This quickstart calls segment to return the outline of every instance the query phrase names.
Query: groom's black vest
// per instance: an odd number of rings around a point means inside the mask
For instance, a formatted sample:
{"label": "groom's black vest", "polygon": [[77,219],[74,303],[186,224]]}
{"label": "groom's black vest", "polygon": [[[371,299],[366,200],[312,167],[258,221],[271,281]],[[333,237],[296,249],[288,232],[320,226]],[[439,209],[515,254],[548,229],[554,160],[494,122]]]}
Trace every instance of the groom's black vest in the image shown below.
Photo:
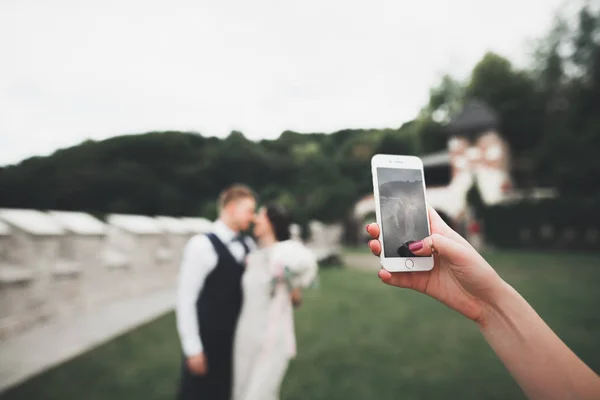
{"label": "groom's black vest", "polygon": [[206,278],[203,289],[199,294],[196,305],[201,338],[204,342],[205,333],[209,335],[214,333],[225,334],[233,334],[242,305],[242,294],[241,281],[244,270],[244,260],[241,264],[235,259],[226,246],[216,235],[211,233],[207,235],[211,242],[218,256],[217,265]]}
{"label": "groom's black vest", "polygon": [[[208,275],[196,302],[196,307],[202,344],[207,363],[208,371],[206,375],[201,376],[191,374],[184,361],[182,368],[182,376],[179,389],[178,399],[183,400],[230,400],[231,396],[233,380],[233,350],[235,331],[242,304],[242,292],[241,281],[244,270],[244,261],[238,262],[215,234],[210,233],[207,236],[211,242],[218,257],[217,265]],[[248,248],[242,240],[247,255]]]}

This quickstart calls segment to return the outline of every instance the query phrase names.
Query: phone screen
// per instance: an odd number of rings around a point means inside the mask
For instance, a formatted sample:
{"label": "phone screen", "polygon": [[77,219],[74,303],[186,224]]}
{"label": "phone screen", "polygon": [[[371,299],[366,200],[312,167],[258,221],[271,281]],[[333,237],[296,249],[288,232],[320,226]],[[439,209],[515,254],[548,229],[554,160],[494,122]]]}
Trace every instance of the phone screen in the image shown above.
{"label": "phone screen", "polygon": [[379,167],[377,171],[379,190],[380,210],[384,252],[385,258],[398,257],[418,257],[408,250],[408,245],[412,242],[424,239],[429,233],[422,170],[415,169],[383,168]]}

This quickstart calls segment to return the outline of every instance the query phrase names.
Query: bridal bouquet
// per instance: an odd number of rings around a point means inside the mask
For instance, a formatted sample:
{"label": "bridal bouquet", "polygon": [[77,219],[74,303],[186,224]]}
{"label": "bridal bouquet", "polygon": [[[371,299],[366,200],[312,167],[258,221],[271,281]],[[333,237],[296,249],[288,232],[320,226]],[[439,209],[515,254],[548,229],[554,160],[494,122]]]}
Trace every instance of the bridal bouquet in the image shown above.
{"label": "bridal bouquet", "polygon": [[310,287],[316,287],[318,282],[317,282],[316,278],[311,281],[309,285],[303,284],[304,275],[303,271],[294,271],[288,266],[279,263],[276,267],[275,272],[271,280],[271,296],[274,296],[277,285],[281,284],[285,284],[290,292],[296,288],[305,286]]}

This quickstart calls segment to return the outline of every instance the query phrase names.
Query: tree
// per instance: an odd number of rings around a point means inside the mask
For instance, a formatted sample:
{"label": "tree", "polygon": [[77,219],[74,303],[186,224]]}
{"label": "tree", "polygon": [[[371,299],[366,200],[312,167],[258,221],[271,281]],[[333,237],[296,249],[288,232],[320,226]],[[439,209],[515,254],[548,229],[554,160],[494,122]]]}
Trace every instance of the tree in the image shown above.
{"label": "tree", "polygon": [[455,79],[449,75],[444,75],[438,85],[430,90],[430,98],[427,110],[433,120],[439,123],[448,123],[453,115],[458,114],[465,103],[465,84]]}
{"label": "tree", "polygon": [[[596,178],[600,173],[600,161],[597,156],[597,150],[600,146],[600,118],[596,110],[600,101],[600,10],[595,13],[586,6],[580,10],[576,24],[555,27],[546,41],[554,44],[539,62],[542,66],[538,72],[546,100],[544,122],[544,137],[536,154],[537,170],[545,175],[547,181],[553,183],[564,196],[592,197],[600,195],[600,189]],[[553,85],[548,77],[557,77],[557,84]],[[560,47],[573,49],[570,53],[560,51]]]}
{"label": "tree", "polygon": [[536,89],[536,82],[527,72],[514,70],[510,62],[506,59],[494,53],[487,53],[472,71],[471,78],[466,90],[467,97],[481,99],[491,106],[499,114],[500,124],[500,132],[508,141],[514,154],[522,155],[532,150],[539,142],[542,132],[543,107],[539,93]]}
{"label": "tree", "polygon": [[449,122],[453,116],[459,112],[463,106],[465,101],[465,85],[461,82],[448,75],[444,75],[439,83],[430,90],[428,104],[421,109],[416,119],[405,124],[399,130],[406,131],[408,136],[414,137],[417,144],[415,149],[418,154],[424,154],[442,151],[447,149],[447,137],[443,131],[443,126]]}

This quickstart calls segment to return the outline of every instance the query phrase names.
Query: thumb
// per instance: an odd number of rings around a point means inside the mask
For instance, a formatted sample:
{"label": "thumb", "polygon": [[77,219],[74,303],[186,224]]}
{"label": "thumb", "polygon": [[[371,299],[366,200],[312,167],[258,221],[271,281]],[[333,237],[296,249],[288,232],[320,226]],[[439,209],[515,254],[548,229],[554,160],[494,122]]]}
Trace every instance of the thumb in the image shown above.
{"label": "thumb", "polygon": [[443,235],[436,233],[418,242],[412,243],[409,247],[410,251],[419,256],[430,256],[434,254],[445,259],[452,264],[457,265],[461,265],[468,264],[468,260],[472,257],[470,253],[473,250],[466,247],[462,244]]}

